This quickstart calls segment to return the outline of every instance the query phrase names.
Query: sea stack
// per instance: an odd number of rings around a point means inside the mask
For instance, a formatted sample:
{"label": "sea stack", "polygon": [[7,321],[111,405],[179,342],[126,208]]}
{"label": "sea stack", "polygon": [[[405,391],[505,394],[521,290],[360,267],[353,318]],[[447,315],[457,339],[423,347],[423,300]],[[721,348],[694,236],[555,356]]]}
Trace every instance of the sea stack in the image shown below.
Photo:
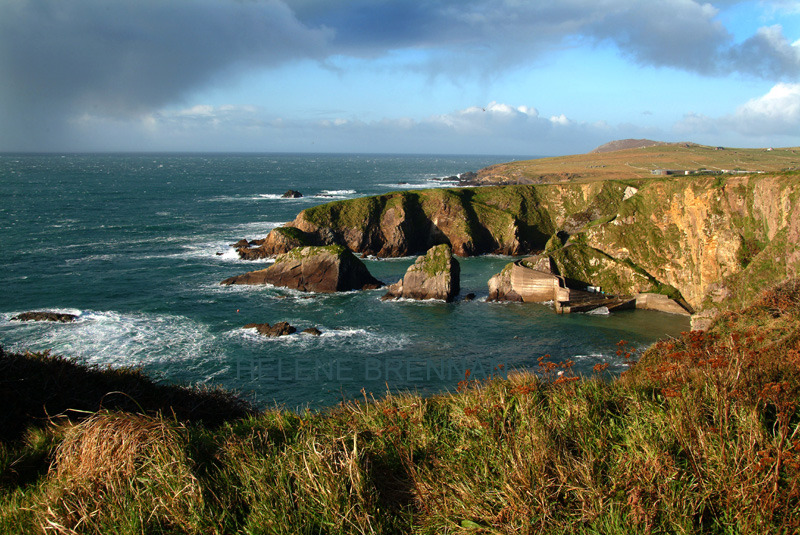
{"label": "sea stack", "polygon": [[451,302],[458,294],[460,290],[460,267],[458,262],[453,256],[451,247],[447,244],[442,244],[433,247],[423,256],[418,257],[414,264],[409,267],[403,279],[394,284],[390,285],[384,299],[398,298],[421,299],[436,299]]}
{"label": "sea stack", "polygon": [[329,293],[354,290],[375,289],[384,285],[371,275],[365,265],[346,247],[335,245],[320,247],[312,246],[296,248],[277,257],[275,263],[266,269],[250,272],[224,280],[221,284],[225,285],[236,284],[269,284],[308,292]]}

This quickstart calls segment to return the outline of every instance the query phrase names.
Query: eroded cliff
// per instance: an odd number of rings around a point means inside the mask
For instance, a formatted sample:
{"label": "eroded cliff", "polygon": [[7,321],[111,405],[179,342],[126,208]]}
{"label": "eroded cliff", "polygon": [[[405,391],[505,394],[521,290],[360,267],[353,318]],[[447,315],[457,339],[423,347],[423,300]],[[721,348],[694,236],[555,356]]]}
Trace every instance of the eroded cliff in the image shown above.
{"label": "eroded cliff", "polygon": [[344,201],[336,201],[304,210],[286,227],[273,230],[260,247],[239,250],[243,258],[257,258],[284,253],[296,245],[345,245],[353,251],[380,257],[397,257],[423,253],[435,245],[449,244],[457,256],[469,256],[491,253],[515,255],[542,248],[555,230],[537,189],[524,187],[438,189],[398,192]]}

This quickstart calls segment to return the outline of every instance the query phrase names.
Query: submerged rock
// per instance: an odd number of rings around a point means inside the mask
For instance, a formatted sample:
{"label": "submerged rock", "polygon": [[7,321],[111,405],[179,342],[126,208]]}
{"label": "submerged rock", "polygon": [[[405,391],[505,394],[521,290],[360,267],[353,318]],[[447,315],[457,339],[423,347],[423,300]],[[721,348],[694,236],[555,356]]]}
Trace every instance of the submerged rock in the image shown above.
{"label": "submerged rock", "polygon": [[388,287],[388,292],[383,298],[438,299],[450,302],[457,296],[460,290],[460,265],[453,257],[452,250],[449,245],[443,244],[431,248],[424,256],[418,257],[414,264],[409,267],[403,279]]}
{"label": "submerged rock", "polygon": [[311,327],[303,330],[302,333],[308,334],[314,336],[321,336],[322,332],[318,329],[315,327]]}
{"label": "submerged rock", "polygon": [[384,284],[372,276],[364,264],[343,246],[334,246],[316,247],[297,247],[288,253],[279,256],[274,264],[267,269],[248,272],[222,281],[222,285],[239,284],[268,284],[302,291],[326,293],[379,288]]}
{"label": "submerged rock", "polygon": [[11,318],[11,320],[22,321],[45,321],[65,323],[77,321],[78,316],[72,314],[41,311],[31,311],[29,312],[25,312]]}
{"label": "submerged rock", "polygon": [[296,328],[292,326],[287,322],[278,322],[271,326],[269,323],[264,323],[260,324],[256,323],[251,323],[244,326],[245,329],[254,328],[258,333],[270,338],[289,335],[296,332]]}

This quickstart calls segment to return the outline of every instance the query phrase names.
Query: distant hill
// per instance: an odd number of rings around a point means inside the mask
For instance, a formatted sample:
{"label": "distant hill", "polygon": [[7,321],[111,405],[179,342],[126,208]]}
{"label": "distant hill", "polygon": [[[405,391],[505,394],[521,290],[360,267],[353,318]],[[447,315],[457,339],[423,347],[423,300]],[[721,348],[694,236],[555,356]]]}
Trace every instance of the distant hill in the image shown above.
{"label": "distant hill", "polygon": [[767,149],[730,148],[706,146],[689,142],[673,143],[629,139],[612,142],[602,146],[589,153],[583,154],[497,164],[478,171],[466,184],[472,185],[560,183],[582,181],[638,179],[651,177],[656,170],[663,169],[682,171],[733,172],[777,172],[800,169],[800,147]]}
{"label": "distant hill", "polygon": [[659,145],[665,145],[668,143],[644,139],[626,139],[622,140],[616,140],[600,146],[590,152],[591,153],[603,153],[629,149],[644,148]]}

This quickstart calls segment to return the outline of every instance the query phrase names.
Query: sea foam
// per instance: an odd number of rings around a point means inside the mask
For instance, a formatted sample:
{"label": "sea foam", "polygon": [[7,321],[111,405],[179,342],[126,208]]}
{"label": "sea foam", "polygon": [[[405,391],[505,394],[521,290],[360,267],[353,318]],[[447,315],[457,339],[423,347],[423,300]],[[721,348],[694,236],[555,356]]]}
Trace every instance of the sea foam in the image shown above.
{"label": "sea foam", "polygon": [[9,321],[16,313],[0,315],[0,331],[5,339],[12,340],[7,349],[18,352],[50,350],[54,353],[78,359],[86,364],[116,367],[134,367],[167,364],[173,362],[190,362],[197,358],[213,359],[216,352],[213,348],[215,339],[206,326],[182,316],[160,314],[132,313],[51,308],[47,311],[77,314],[78,320],[72,323],[32,322]]}

